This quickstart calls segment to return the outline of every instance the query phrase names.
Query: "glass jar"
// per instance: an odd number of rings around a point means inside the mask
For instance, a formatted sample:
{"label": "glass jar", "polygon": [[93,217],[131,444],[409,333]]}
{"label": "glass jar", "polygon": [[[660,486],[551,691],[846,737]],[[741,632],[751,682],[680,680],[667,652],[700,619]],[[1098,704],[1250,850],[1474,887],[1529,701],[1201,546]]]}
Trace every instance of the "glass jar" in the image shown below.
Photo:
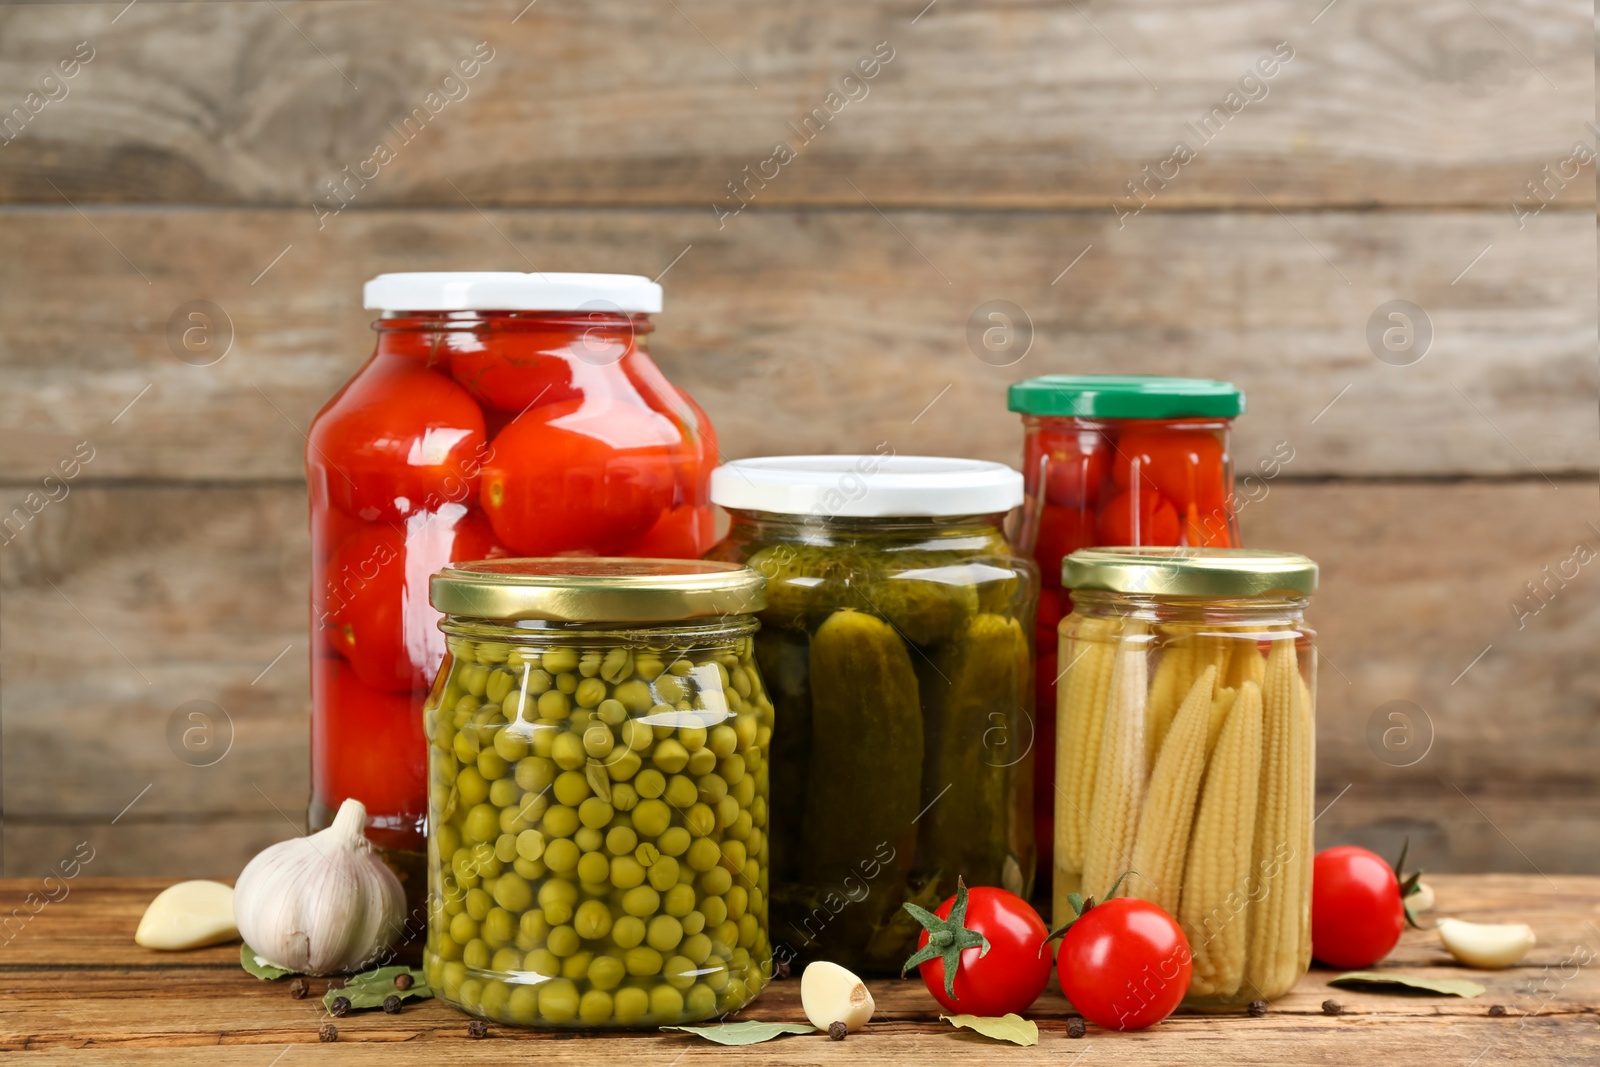
{"label": "glass jar", "polygon": [[1059,687],[1054,918],[1057,925],[1072,917],[1071,893],[1103,897],[1125,871],[1124,892],[1153,901],[1177,919],[1188,938],[1194,971],[1185,1003],[1193,1007],[1239,1006],[1285,994],[1309,968],[1315,727],[1315,634],[1303,624],[1304,609],[1317,584],[1317,564],[1300,555],[1239,549],[1182,550],[1106,548],[1075,551],[1063,564],[1063,581],[1073,589],[1073,612],[1059,623],[1060,660],[1067,665]]}
{"label": "glass jar", "polygon": [[752,647],[762,579],[748,568],[700,562],[560,558],[465,563],[447,568],[431,582],[448,649],[424,713],[429,746],[428,935],[423,958],[431,987],[447,1003],[498,1022],[555,1027],[651,1027],[699,1021],[741,1009],[772,975],[768,926],[768,753],[774,718]]}
{"label": "glass jar", "polygon": [[[1061,559],[1079,548],[1102,545],[1239,546],[1230,444],[1231,420],[1245,410],[1243,393],[1227,382],[1146,376],[1050,375],[1015,383],[1008,392],[1008,407],[1023,416],[1026,502],[1016,542],[1038,562],[1043,581],[1037,620],[1037,695],[1041,747],[1048,752],[1054,744],[1057,676],[1055,625],[1072,607],[1069,590],[1062,587]],[[1056,790],[1053,769],[1046,760],[1034,780],[1035,827],[1042,869],[1050,870]]]}
{"label": "glass jar", "polygon": [[962,460],[875,455],[786,457],[738,461],[713,471],[712,499],[731,511],[731,530],[710,557],[748,564],[767,578],[767,604],[755,648],[778,711],[773,774],[774,937],[779,958],[825,958],[861,972],[898,973],[922,929],[901,906],[907,899],[931,909],[955,891],[957,878],[1028,894],[1035,871],[1029,801],[1033,750],[1030,633],[1037,586],[1035,568],[1013,551],[1002,530],[1003,515],[1021,500],[1021,477],[1003,465]]}
{"label": "glass jar", "polygon": [[375,353],[314,418],[306,451],[313,557],[312,829],[326,827],[345,797],[361,799],[370,814],[367,832],[405,879],[413,904],[420,903],[426,791],[421,706],[446,649],[427,595],[427,578],[451,562],[517,555],[590,554],[697,558],[715,539],[707,482],[717,454],[714,435],[700,408],[665,380],[644,349],[650,312],[660,311],[660,287],[643,278],[615,275],[482,273],[383,274],[366,285],[366,307],[381,309]]}

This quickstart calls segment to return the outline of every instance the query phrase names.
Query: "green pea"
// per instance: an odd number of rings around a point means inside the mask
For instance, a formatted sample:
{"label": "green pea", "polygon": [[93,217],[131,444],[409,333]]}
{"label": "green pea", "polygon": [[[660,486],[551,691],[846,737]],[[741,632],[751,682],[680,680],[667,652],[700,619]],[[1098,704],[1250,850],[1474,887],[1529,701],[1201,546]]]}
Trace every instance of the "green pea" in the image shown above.
{"label": "green pea", "polygon": [[632,813],[633,824],[636,831],[646,837],[655,837],[667,830],[671,819],[671,809],[664,801],[653,799],[640,801]]}
{"label": "green pea", "polygon": [[528,672],[525,678],[523,688],[528,694],[537,697],[551,690],[554,684],[553,676],[549,671],[542,669],[535,669]]}
{"label": "green pea", "polygon": [[676,1020],[682,1018],[684,1009],[683,993],[669,984],[657,984],[650,989],[649,994],[651,1013],[661,1020]]}
{"label": "green pea", "polygon": [[738,945],[739,935],[739,929],[737,924],[730,920],[725,920],[709,933],[715,947],[719,944],[729,951]]}
{"label": "green pea", "polygon": [[617,989],[614,998],[614,1014],[618,1023],[625,1025],[632,1025],[641,1021],[650,1011],[649,995],[645,989],[634,987]]}
{"label": "green pea", "polygon": [[731,870],[740,870],[747,859],[746,846],[740,841],[727,841],[722,844],[721,848],[724,864]]}
{"label": "green pea", "polygon": [[626,721],[628,712],[626,707],[621,701],[614,698],[609,698],[601,701],[595,710],[597,718],[602,722],[611,727],[617,727]]}
{"label": "green pea", "polygon": [[547,947],[556,957],[564,959],[573,955],[579,951],[580,943],[579,936],[573,926],[563,924],[553,926],[547,940]]}
{"label": "green pea", "polygon": [[719,776],[712,774],[707,774],[699,777],[695,784],[697,798],[700,802],[710,805],[715,805],[730,793],[727,782]]}
{"label": "green pea", "polygon": [[733,788],[732,793],[738,801],[741,807],[749,810],[757,826],[764,825],[766,820],[767,806],[764,798],[756,796],[755,782],[751,775],[743,779]]}
{"label": "green pea", "polygon": [[727,912],[726,903],[719,897],[709,897],[701,900],[699,909],[705,918],[706,927],[713,930],[727,920]]}
{"label": "green pea", "polygon": [[475,978],[468,978],[460,983],[457,995],[462,1007],[470,1011],[477,1009],[480,1003],[484,984],[482,980]]}
{"label": "green pea", "polygon": [[515,1024],[528,1025],[534,1023],[537,1017],[538,990],[535,986],[519,984],[511,988],[503,1016]]}
{"label": "green pea", "polygon": [[606,850],[614,856],[620,856],[633,852],[638,842],[637,834],[632,828],[618,825],[611,828],[606,835]]}
{"label": "green pea", "polygon": [[727,872],[719,868],[702,876],[702,888],[709,893],[720,893],[724,898],[727,904],[729,919],[739,920],[747,913],[749,901],[749,895],[746,889],[742,886],[731,884],[731,875],[729,888],[718,891],[708,887],[705,881],[718,871]]}
{"label": "green pea", "polygon": [[704,914],[697,910],[692,910],[681,917],[685,933],[690,936],[702,933],[706,925]]}
{"label": "green pea", "polygon": [[677,947],[683,936],[682,926],[678,919],[668,915],[662,914],[651,918],[647,925],[646,943],[651,947],[663,953],[669,952]]}
{"label": "green pea", "polygon": [[505,808],[514,804],[519,797],[521,792],[514,779],[508,777],[497,779],[490,784],[488,802],[498,808]]}
{"label": "green pea", "polygon": [[476,938],[478,933],[478,923],[467,914],[463,913],[457,915],[451,920],[450,929],[450,937],[459,944],[465,945]]}
{"label": "green pea", "polygon": [[518,921],[517,944],[526,951],[536,947],[542,947],[547,938],[550,925],[544,916],[542,909],[533,909],[524,912]]}
{"label": "green pea", "polygon": [[579,825],[578,813],[574,808],[561,805],[553,805],[545,813],[541,825],[547,838],[561,838],[570,837],[577,829]]}
{"label": "green pea", "polygon": [[656,739],[653,729],[640,719],[631,719],[620,728],[620,738],[626,749],[642,756],[653,748]]}
{"label": "green pea", "polygon": [[639,886],[645,881],[646,869],[633,855],[616,856],[610,863],[609,879],[614,888],[627,890]]}
{"label": "green pea", "polygon": [[625,782],[615,784],[612,788],[612,805],[617,811],[626,812],[632,811],[639,801],[639,797],[634,787]]}
{"label": "green pea", "polygon": [[721,895],[727,893],[732,885],[732,875],[727,869],[720,866],[716,866],[701,874],[698,880],[701,891],[709,895]]}
{"label": "green pea", "polygon": [[666,960],[663,966],[663,973],[669,985],[677,990],[686,990],[695,983],[697,969],[693,961],[682,955],[673,955]]}
{"label": "green pea", "polygon": [[558,673],[555,679],[557,691],[570,696],[575,692],[579,679],[577,674],[569,672]]}
{"label": "green pea", "polygon": [[538,1002],[540,1015],[544,1021],[555,1023],[569,1022],[578,1015],[580,999],[576,986],[572,981],[564,978],[557,978],[544,983],[539,986]]}
{"label": "green pea", "polygon": [[[501,702],[501,714],[509,721],[514,722],[537,717],[537,707],[536,696],[529,694],[525,688],[514,687]],[[519,732],[516,736],[521,736],[526,740],[529,734]]]}
{"label": "green pea", "polygon": [[668,738],[656,744],[650,758],[657,768],[668,774],[675,774],[684,769],[689,760],[689,753],[680,742],[672,738]]}
{"label": "green pea", "polygon": [[687,1017],[696,1019],[708,1017],[715,1013],[717,1004],[716,993],[707,985],[703,983],[696,983],[688,990],[685,1000],[685,1009]]}
{"label": "green pea", "polygon": [[580,937],[591,940],[603,938],[610,932],[613,922],[609,907],[601,900],[589,900],[578,906],[572,925]]}
{"label": "green pea", "polygon": [[653,684],[656,699],[662,703],[671,705],[687,698],[689,694],[689,687],[676,669],[677,663],[668,668],[668,674],[657,678]]}
{"label": "green pea", "polygon": [[546,978],[556,978],[560,973],[560,958],[547,948],[538,948],[528,953],[524,960],[523,969]]}
{"label": "green pea", "polygon": [[708,733],[707,746],[717,758],[725,758],[733,755],[738,745],[738,736],[733,727],[726,724],[720,724],[713,727]]}
{"label": "green pea", "polygon": [[542,668],[552,673],[569,672],[577,669],[579,662],[579,654],[576,650],[569,648],[555,648],[542,652],[541,664]]}
{"label": "green pea", "polygon": [[493,747],[496,754],[509,763],[514,763],[528,756],[530,749],[529,734],[515,732],[509,728],[502,728],[495,733]]}
{"label": "green pea", "polygon": [[539,717],[543,719],[559,720],[567,717],[570,711],[570,701],[567,694],[558,689],[551,689],[539,695],[536,705]]}
{"label": "green pea", "polygon": [[750,812],[744,810],[725,830],[724,837],[734,840],[748,841],[753,833],[758,834],[754,829]]}
{"label": "green pea", "polygon": [[552,793],[558,802],[569,807],[576,807],[592,794],[585,774],[577,770],[567,770],[557,776],[552,787]]}
{"label": "green pea", "polygon": [[597,989],[591,989],[581,995],[578,1016],[583,1022],[592,1026],[601,1024],[610,1019],[614,1011],[613,998],[610,993]]}
{"label": "green pea", "polygon": [[663,963],[663,956],[656,950],[640,944],[625,951],[623,958],[627,973],[635,977],[648,977],[659,973]]}
{"label": "green pea", "polygon": [[599,955],[592,962],[588,971],[588,977],[591,984],[595,989],[609,991],[615,989],[626,976],[626,968],[622,958],[610,955]]}
{"label": "green pea", "polygon": [[656,702],[647,683],[637,678],[619,683],[613,691],[612,697],[623,706],[626,711],[638,715],[649,709]]}
{"label": "green pea", "polygon": [[666,777],[659,771],[652,769],[647,769],[638,773],[634,781],[634,787],[641,798],[654,799],[661,797],[664,793],[666,788]]}
{"label": "green pea", "polygon": [[574,693],[574,699],[580,707],[595,709],[607,695],[607,687],[605,682],[595,677],[587,677],[578,683]]}
{"label": "green pea", "polygon": [[573,834],[573,840],[583,852],[598,852],[603,846],[603,833],[598,829],[587,826],[582,826]]}
{"label": "green pea", "polygon": [[545,847],[544,836],[537,830],[530,829],[521,832],[516,839],[516,848],[519,855],[528,860],[538,860],[543,854]]}
{"label": "green pea", "polygon": [[606,856],[599,852],[587,852],[580,858],[576,869],[578,878],[585,883],[600,883],[606,880],[609,874],[610,864]]}
{"label": "green pea", "polygon": [[654,914],[660,903],[660,895],[654,888],[641,884],[625,892],[622,899],[622,908],[629,915],[643,918]]}
{"label": "green pea", "polygon": [[622,949],[630,949],[642,943],[648,930],[642,918],[629,915],[625,915],[615,919],[611,933],[612,941]]}
{"label": "green pea", "polygon": [[634,852],[635,858],[641,866],[647,869],[655,864],[662,857],[659,849],[653,844],[646,842],[639,845]]}
{"label": "green pea", "polygon": [[697,898],[694,889],[691,885],[675,882],[664,891],[663,911],[668,915],[681,920],[692,912]]}
{"label": "green pea", "polygon": [[495,703],[499,703],[503,701],[515,682],[515,677],[509,670],[497,669],[488,674],[484,691],[481,695]]}
{"label": "green pea", "polygon": [[[514,948],[504,947],[495,951],[486,969],[503,973],[519,970],[523,954]],[[501,984],[491,982],[490,987],[496,984]],[[509,994],[509,988],[505,991]]]}
{"label": "green pea", "polygon": [[493,906],[493,901],[489,894],[481,889],[475,888],[469,890],[465,895],[464,902],[466,914],[475,922],[481,922],[487,915]]}
{"label": "green pea", "polygon": [[679,952],[698,966],[703,966],[710,957],[712,950],[711,940],[703,933],[697,932],[685,938],[679,948]]}
{"label": "green pea", "polygon": [[753,947],[759,933],[759,924],[756,917],[752,914],[746,913],[737,920],[738,933],[738,943],[741,948],[747,949]]}
{"label": "green pea", "polygon": [[474,697],[483,697],[489,678],[489,669],[477,664],[469,664],[462,669],[458,678],[459,684]]}
{"label": "green pea", "polygon": [[457,777],[456,788],[462,804],[470,806],[481,803],[488,799],[490,787],[488,782],[475,767],[468,767],[461,770]]}
{"label": "green pea", "polygon": [[683,726],[678,730],[678,739],[685,749],[692,753],[702,749],[707,743],[707,730],[703,727],[695,727]]}
{"label": "green pea", "polygon": [[544,862],[551,871],[562,874],[574,871],[580,857],[580,850],[577,844],[568,838],[558,838],[547,843],[544,854]]}
{"label": "green pea", "polygon": [[605,769],[612,781],[618,783],[627,782],[637,774],[642,764],[642,759],[638,754],[626,749],[612,749],[604,759]]}
{"label": "green pea", "polygon": [[673,775],[669,780],[663,797],[672,807],[682,810],[687,808],[696,803],[699,796],[699,791],[693,779],[683,775]]}
{"label": "green pea", "polygon": [[597,722],[589,726],[582,735],[582,742],[585,750],[591,758],[605,758],[612,750],[614,741],[611,729],[604,724]]}
{"label": "green pea", "polygon": [[656,863],[649,868],[648,875],[651,886],[662,892],[667,892],[678,884],[679,874],[679,862],[671,856],[662,856]]}
{"label": "green pea", "polygon": [[598,797],[591,797],[583,801],[578,810],[580,820],[585,826],[595,829],[602,829],[609,824],[614,814],[614,810],[610,804]]}
{"label": "green pea", "polygon": [[487,803],[480,803],[469,811],[463,825],[463,838],[471,842],[487,842],[492,841],[499,836],[499,811]]}
{"label": "green pea", "polygon": [[717,823],[717,816],[709,806],[699,803],[694,803],[684,814],[684,823],[690,833],[697,837],[706,837],[716,829]]}
{"label": "green pea", "polygon": [[530,906],[534,897],[532,888],[527,881],[512,873],[504,873],[497,879],[494,891],[495,902],[509,911],[520,912]]}
{"label": "green pea", "polygon": [[505,775],[509,769],[509,763],[491,748],[481,750],[477,758],[477,768],[486,780],[492,781]]}
{"label": "green pea", "polygon": [[691,846],[691,835],[685,827],[673,827],[661,833],[657,838],[656,843],[662,854],[674,857],[683,855]]}

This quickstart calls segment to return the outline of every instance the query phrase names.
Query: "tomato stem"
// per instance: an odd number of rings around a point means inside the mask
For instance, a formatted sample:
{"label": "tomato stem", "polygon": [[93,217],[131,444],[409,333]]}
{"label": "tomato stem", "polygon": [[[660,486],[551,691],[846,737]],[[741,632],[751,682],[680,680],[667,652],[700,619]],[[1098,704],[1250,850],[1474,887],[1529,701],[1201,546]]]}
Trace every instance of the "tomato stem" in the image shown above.
{"label": "tomato stem", "polygon": [[963,879],[958,877],[957,890],[948,918],[942,919],[934,913],[910,902],[902,905],[928,932],[928,942],[909,958],[902,967],[902,975],[913,967],[938,958],[943,964],[946,995],[953,1001],[957,999],[953,985],[962,952],[966,949],[976,947],[980,949],[979,956],[986,955],[991,947],[983,935],[965,926],[965,916],[968,900],[968,892]]}

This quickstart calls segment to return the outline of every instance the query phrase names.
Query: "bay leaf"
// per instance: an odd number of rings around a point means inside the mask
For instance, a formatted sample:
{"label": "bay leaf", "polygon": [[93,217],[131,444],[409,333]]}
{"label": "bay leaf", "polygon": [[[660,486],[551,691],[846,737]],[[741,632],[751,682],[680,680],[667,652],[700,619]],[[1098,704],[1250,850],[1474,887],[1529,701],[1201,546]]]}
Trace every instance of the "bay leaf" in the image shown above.
{"label": "bay leaf", "polygon": [[[378,1009],[389,995],[398,996],[402,1001],[429,998],[433,996],[423,970],[394,965],[382,967],[352,976],[342,988],[328,988],[323,998],[324,1006],[331,1011],[334,998],[343,997],[349,1000],[351,1010]],[[402,990],[395,986],[394,979],[401,974],[409,974],[413,982],[408,989]]]}
{"label": "bay leaf", "polygon": [[274,980],[295,974],[295,972],[275,966],[260,958],[248,944],[241,944],[240,963],[244,970],[259,979],[266,980]]}
{"label": "bay leaf", "polygon": [[742,1021],[733,1023],[704,1026],[662,1026],[662,1031],[679,1031],[693,1034],[722,1045],[748,1045],[764,1042],[781,1036],[817,1033],[817,1028],[807,1023],[777,1023],[754,1021]]}
{"label": "bay leaf", "polygon": [[999,1017],[984,1017],[969,1015],[940,1016],[957,1028],[970,1029],[984,1036],[997,1040],[1007,1041],[1020,1046],[1032,1046],[1038,1044],[1038,1029],[1036,1024],[1015,1014],[1009,1014]]}
{"label": "bay leaf", "polygon": [[1469,998],[1479,996],[1486,992],[1485,987],[1471,980],[1452,978],[1426,978],[1390,972],[1358,972],[1342,974],[1329,980],[1329,985],[1364,992],[1401,994],[1427,994],[1457,996]]}

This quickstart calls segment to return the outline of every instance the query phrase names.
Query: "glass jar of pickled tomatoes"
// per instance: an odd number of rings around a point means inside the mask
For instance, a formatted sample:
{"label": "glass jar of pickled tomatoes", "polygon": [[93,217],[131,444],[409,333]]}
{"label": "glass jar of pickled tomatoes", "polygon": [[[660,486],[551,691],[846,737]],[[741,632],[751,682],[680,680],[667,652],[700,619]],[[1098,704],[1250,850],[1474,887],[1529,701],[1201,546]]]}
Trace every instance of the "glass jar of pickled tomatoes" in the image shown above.
{"label": "glass jar of pickled tomatoes", "polygon": [[312,829],[325,827],[346,797],[356,797],[368,808],[368,836],[385,851],[416,901],[421,899],[428,788],[422,706],[447,649],[427,590],[430,576],[455,562],[510,556],[592,555],[697,558],[715,541],[707,483],[719,452],[704,411],[663,376],[645,349],[651,314],[661,309],[661,287],[638,275],[493,273],[386,273],[365,284],[365,307],[378,309],[376,352],[314,418],[306,447],[313,557]]}
{"label": "glass jar of pickled tomatoes", "polygon": [[[1056,625],[1072,609],[1069,590],[1062,586],[1062,559],[1077,549],[1098,546],[1238,547],[1230,442],[1232,419],[1246,410],[1243,393],[1229,382],[1152,376],[1049,375],[1017,382],[1009,388],[1008,408],[1023,415],[1025,502],[1015,541],[1037,561],[1043,580],[1036,625],[1036,699],[1039,745],[1048,753],[1054,743],[1057,674]],[[1056,789],[1050,761],[1041,761],[1034,779],[1034,824],[1041,871],[1050,871]]]}

